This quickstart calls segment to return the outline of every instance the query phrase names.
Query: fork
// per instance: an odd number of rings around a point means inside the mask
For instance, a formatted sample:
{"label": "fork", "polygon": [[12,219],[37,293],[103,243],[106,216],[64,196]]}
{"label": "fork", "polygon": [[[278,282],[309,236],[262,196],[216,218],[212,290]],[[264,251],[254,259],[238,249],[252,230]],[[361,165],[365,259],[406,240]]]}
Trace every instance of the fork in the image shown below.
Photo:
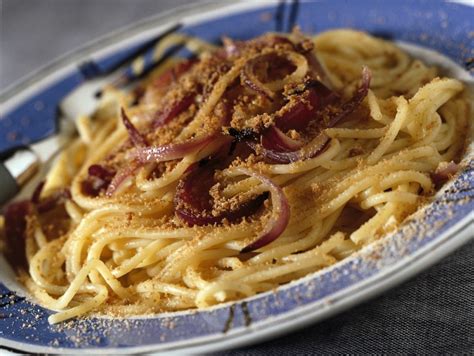
{"label": "fork", "polygon": [[[88,116],[94,112],[100,99],[103,88],[107,85],[123,86],[128,85],[141,78],[171,56],[179,49],[183,47],[183,43],[166,49],[158,58],[151,55],[156,47],[168,36],[180,29],[182,25],[178,23],[171,26],[152,39],[147,41],[128,52],[125,56],[119,56],[116,60],[106,64],[99,63],[93,60],[86,60],[78,65],[78,70],[84,81],[61,100],[57,107],[58,122],[59,126],[53,134],[30,145],[17,147],[9,151],[8,157],[0,162],[0,206],[10,200],[36,173],[41,165],[47,162],[56,155],[76,132],[75,120],[79,117],[84,115]],[[140,66],[135,65],[139,62]]]}

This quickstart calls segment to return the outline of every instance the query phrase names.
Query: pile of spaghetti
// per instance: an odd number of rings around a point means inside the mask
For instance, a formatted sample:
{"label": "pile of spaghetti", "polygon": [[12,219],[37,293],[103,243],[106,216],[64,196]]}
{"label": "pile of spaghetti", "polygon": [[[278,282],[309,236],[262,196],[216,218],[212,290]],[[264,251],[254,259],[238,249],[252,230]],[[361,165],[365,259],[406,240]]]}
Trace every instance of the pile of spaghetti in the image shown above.
{"label": "pile of spaghetti", "polygon": [[94,116],[78,118],[80,136],[63,152],[30,200],[11,204],[3,211],[7,258],[23,272],[24,283],[43,306],[59,311],[48,319],[52,324],[93,311],[120,316],[200,308],[261,293],[331,265],[395,229],[457,170],[471,113],[463,84],[455,79],[438,77],[437,70],[409,57],[392,43],[350,30],[336,30],[309,39],[297,31],[290,34],[269,33],[249,41],[235,41],[224,37],[222,47],[201,52],[195,59],[166,63],[129,92],[108,87]]}

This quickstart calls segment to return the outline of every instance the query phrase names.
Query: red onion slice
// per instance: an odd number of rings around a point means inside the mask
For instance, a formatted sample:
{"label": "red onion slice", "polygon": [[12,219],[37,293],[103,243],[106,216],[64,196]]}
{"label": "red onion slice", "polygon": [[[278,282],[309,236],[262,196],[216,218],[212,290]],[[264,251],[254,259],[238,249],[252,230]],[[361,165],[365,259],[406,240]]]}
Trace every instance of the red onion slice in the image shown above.
{"label": "red onion slice", "polygon": [[300,161],[315,157],[319,154],[323,152],[328,143],[330,139],[324,132],[321,133],[314,139],[308,144],[296,151],[288,152],[281,152],[263,147],[259,147],[255,142],[250,141],[246,143],[255,151],[258,152],[272,163],[282,163],[286,164]]}
{"label": "red onion slice", "polygon": [[311,69],[311,72],[314,78],[319,80],[327,86],[327,87],[331,89],[335,88],[329,77],[327,73],[325,72],[323,67],[313,51],[311,51],[307,53],[306,52],[305,56]]}
{"label": "red onion slice", "polygon": [[158,111],[154,114],[154,118],[152,124],[152,128],[157,128],[162,126],[166,124],[176,117],[189,108],[194,101],[195,94],[189,94],[184,96],[181,100],[173,103],[162,111]]}
{"label": "red onion slice", "polygon": [[241,80],[244,85],[258,93],[262,95],[271,101],[274,99],[275,93],[265,86],[257,77],[256,73],[254,72],[254,68],[258,61],[263,61],[263,56],[268,57],[268,55],[264,55],[249,60],[244,66],[241,72]]}
{"label": "red onion slice", "polygon": [[203,211],[199,213],[186,209],[180,209],[178,207],[175,211],[177,216],[181,219],[186,222],[189,227],[196,226],[200,226],[218,224],[223,220],[223,216],[214,216],[207,213]]}
{"label": "red onion slice", "polygon": [[182,158],[190,154],[197,153],[206,147],[213,145],[217,148],[219,148],[224,144],[229,142],[229,138],[219,133],[193,138],[186,142],[159,146],[138,147],[131,154],[129,157],[133,162],[131,166],[125,167],[118,172],[107,187],[106,195],[110,196],[115,193],[124,182],[139,168],[148,163],[153,163],[169,161]]}
{"label": "red onion slice", "polygon": [[297,150],[303,146],[302,142],[293,139],[289,137],[279,129],[273,125],[263,133],[261,140],[262,146],[266,149],[281,152],[286,152],[293,151]]}
{"label": "red onion slice", "polygon": [[131,158],[136,159],[141,163],[160,162],[168,161],[182,158],[189,154],[197,152],[218,138],[221,135],[213,134],[211,135],[198,137],[182,143],[170,144],[161,146],[141,147],[137,148],[132,155]]}
{"label": "red onion slice", "polygon": [[305,129],[311,121],[315,119],[316,113],[328,105],[333,103],[340,97],[336,92],[332,91],[318,81],[312,81],[308,86],[307,94],[302,94],[301,100],[284,112],[284,114],[276,118],[276,123],[277,127],[284,131],[287,131],[292,129],[301,130]]}
{"label": "red onion slice", "polygon": [[340,109],[336,114],[331,116],[327,124],[327,127],[333,127],[344,118],[346,117],[359,107],[367,95],[370,85],[371,77],[371,73],[368,67],[364,66],[362,72],[362,78],[361,83],[352,98],[343,104]]}
{"label": "red onion slice", "polygon": [[106,190],[110,184],[116,174],[115,171],[102,165],[98,164],[94,164],[88,167],[88,177],[81,183],[82,191],[86,194],[90,196],[98,196],[102,190]]}
{"label": "red onion slice", "polygon": [[33,214],[33,208],[32,203],[28,200],[23,200],[25,201],[14,202],[6,206],[3,213],[5,221],[5,232],[7,249],[5,255],[10,264],[15,267],[20,267],[27,268],[27,260],[25,250],[25,245],[27,222],[27,216]]}
{"label": "red onion slice", "polygon": [[436,189],[438,189],[457,173],[459,170],[460,166],[451,160],[449,163],[442,162],[435,171],[430,173],[430,177],[434,184]]}
{"label": "red onion slice", "polygon": [[[273,162],[280,163],[290,163],[314,157],[321,153],[324,149],[329,141],[329,137],[323,132],[322,132],[307,145],[297,151],[289,152],[280,152],[262,147],[259,148],[255,142],[248,142],[248,145],[253,148],[256,152],[260,152],[264,157]],[[338,111],[329,118],[326,123],[326,128],[332,127],[338,123],[359,107],[362,102],[367,95],[370,83],[371,75],[370,71],[367,67],[363,67],[362,76],[362,81],[352,98],[342,105]]]}
{"label": "red onion slice", "polygon": [[267,196],[263,193],[255,198],[244,203],[235,210],[225,212],[216,216],[211,215],[208,211],[202,211],[198,213],[185,208],[176,209],[176,214],[190,226],[200,226],[214,224],[220,224],[225,218],[231,223],[235,222],[244,217],[254,215],[262,205]]}
{"label": "red onion slice", "polygon": [[[246,86],[273,101],[276,92],[281,90],[287,82],[297,82],[301,81],[308,71],[308,64],[305,57],[295,52],[285,52],[283,53],[272,52],[264,54],[252,58],[246,62],[241,72],[241,80]],[[272,63],[283,57],[297,68],[291,73],[285,76],[284,78],[275,80],[267,83],[262,83],[258,78],[255,71],[255,67],[260,63]]]}
{"label": "red onion slice", "polygon": [[190,226],[200,226],[212,224],[219,224],[225,219],[232,223],[246,216],[253,215],[260,207],[266,198],[265,193],[240,205],[237,209],[233,210],[225,211],[217,215],[211,213],[213,206],[211,197],[209,191],[214,184],[214,176],[215,168],[211,165],[207,165],[202,167],[197,166],[184,178],[179,182],[174,200],[175,210],[176,215],[186,222]]}
{"label": "red onion slice", "polygon": [[287,227],[290,217],[290,208],[286,197],[282,189],[268,177],[249,169],[241,167],[237,167],[235,170],[241,173],[255,178],[261,182],[270,192],[272,200],[272,208],[273,210],[272,215],[264,230],[260,234],[255,241],[245,247],[241,251],[241,253],[251,252],[267,245],[279,237]]}
{"label": "red onion slice", "polygon": [[120,189],[121,187],[129,177],[131,177],[136,170],[142,166],[134,162],[129,166],[127,166],[121,169],[117,172],[108,186],[105,195],[109,197],[110,197]]}
{"label": "red onion slice", "polygon": [[121,114],[123,123],[127,131],[128,131],[129,137],[132,142],[135,146],[148,146],[148,143],[146,139],[136,128],[130,120],[125,111],[124,108],[121,108]]}
{"label": "red onion slice", "polygon": [[194,65],[199,60],[195,59],[188,59],[190,60],[183,61],[176,64],[172,67],[166,70],[162,73],[156,78],[151,80],[151,83],[147,85],[140,85],[136,87],[133,91],[135,95],[135,103],[143,99],[144,102],[154,102],[155,98],[159,98],[165,95],[170,86],[174,83]]}
{"label": "red onion slice", "polygon": [[43,190],[45,184],[45,180],[43,180],[36,186],[31,198],[31,202],[34,204],[35,204],[39,203],[41,194]]}
{"label": "red onion slice", "polygon": [[166,88],[170,86],[174,82],[175,82],[185,73],[196,63],[197,63],[197,59],[190,59],[178,63],[169,69],[165,71],[160,75],[152,82],[152,86],[156,88]]}
{"label": "red onion slice", "polygon": [[62,203],[67,199],[71,199],[71,194],[69,189],[67,188],[58,189],[48,196],[42,199],[41,200],[41,195],[46,181],[42,180],[36,187],[33,193],[30,201],[33,205],[38,213],[44,213],[54,208],[58,205]]}
{"label": "red onion slice", "polygon": [[312,39],[305,37],[300,33],[295,32],[292,34],[297,42],[295,47],[297,51],[303,54],[308,62],[313,79],[317,79],[330,89],[334,89],[334,86],[324,68],[320,62],[314,50],[314,43]]}
{"label": "red onion slice", "polygon": [[42,200],[37,204],[35,206],[39,214],[44,213],[53,209],[60,204],[65,202],[65,200],[71,199],[71,194],[69,189],[68,188],[64,188],[56,191],[54,193]]}
{"label": "red onion slice", "polygon": [[116,172],[102,165],[98,164],[94,164],[90,166],[89,165],[88,172],[89,176],[91,176],[99,178],[105,181],[109,181],[114,177]]}

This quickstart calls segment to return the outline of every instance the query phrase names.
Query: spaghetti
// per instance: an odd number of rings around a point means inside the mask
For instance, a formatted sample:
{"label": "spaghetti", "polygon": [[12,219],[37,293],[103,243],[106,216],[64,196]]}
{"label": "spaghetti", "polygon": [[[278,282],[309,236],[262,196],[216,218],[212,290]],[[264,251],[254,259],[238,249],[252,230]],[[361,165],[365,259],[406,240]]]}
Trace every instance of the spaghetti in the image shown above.
{"label": "spaghetti", "polygon": [[464,85],[456,79],[437,77],[437,70],[409,57],[392,43],[349,29],[325,32],[311,39],[296,31],[291,34],[270,33],[246,42],[223,39],[224,47],[203,51],[196,59],[166,63],[130,92],[108,88],[95,115],[78,119],[80,136],[62,153],[30,201],[13,203],[5,209],[6,255],[23,273],[26,286],[45,307],[59,311],[48,319],[52,324],[93,311],[119,316],[198,308],[255,295],[333,264],[393,230],[431,196],[438,186],[457,171],[472,114]]}

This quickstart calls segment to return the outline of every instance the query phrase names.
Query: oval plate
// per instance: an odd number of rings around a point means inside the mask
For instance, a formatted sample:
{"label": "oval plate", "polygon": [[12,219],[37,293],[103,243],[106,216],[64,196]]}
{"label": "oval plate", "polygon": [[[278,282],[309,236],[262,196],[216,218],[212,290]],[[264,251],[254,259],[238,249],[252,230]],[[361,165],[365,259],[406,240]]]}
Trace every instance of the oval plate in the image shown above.
{"label": "oval plate", "polygon": [[[254,297],[204,310],[124,319],[101,318],[93,317],[70,321],[52,326],[46,320],[52,312],[24,298],[25,291],[16,281],[13,273],[1,256],[0,263],[0,344],[12,349],[40,353],[120,353],[183,350],[191,348],[193,352],[206,352],[245,345],[284,333],[331,316],[386,290],[425,269],[473,238],[472,225],[474,206],[474,166],[471,147],[463,172],[437,195],[435,201],[409,218],[397,232],[363,249],[355,255],[329,268],[280,287],[277,291],[264,293]],[[179,31],[215,43],[225,34],[233,38],[247,39],[269,31],[286,31],[298,24],[305,33],[315,33],[332,28],[349,27],[366,31],[379,36],[433,48],[463,66],[473,47],[473,8],[457,4],[434,1],[365,1],[351,2],[334,0],[307,3],[289,2],[240,3],[223,7],[214,3],[199,4],[152,18],[102,39],[75,52],[34,74],[2,95],[2,113],[6,113],[0,121],[0,152],[16,144],[26,144],[52,133],[56,126],[56,110],[61,99],[84,80],[83,64],[92,58],[96,64],[105,66],[178,21],[183,25]],[[187,55],[185,50],[177,54]]]}

